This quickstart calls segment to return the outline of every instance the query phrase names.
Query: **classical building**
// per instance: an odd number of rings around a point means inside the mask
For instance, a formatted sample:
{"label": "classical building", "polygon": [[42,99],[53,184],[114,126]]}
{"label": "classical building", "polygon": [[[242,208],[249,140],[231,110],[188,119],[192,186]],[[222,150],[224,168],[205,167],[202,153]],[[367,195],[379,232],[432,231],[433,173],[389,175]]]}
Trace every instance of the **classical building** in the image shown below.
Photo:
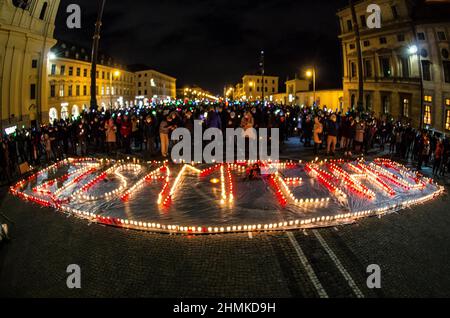
{"label": "classical building", "polygon": [[0,96],[1,126],[2,130],[8,127],[26,125],[37,122],[40,117],[47,117],[48,106],[47,55],[56,42],[53,37],[55,27],[54,23],[60,0],[0,0]]}
{"label": "classical building", "polygon": [[272,101],[274,95],[278,93],[279,87],[279,77],[273,76],[249,75],[245,75],[242,79],[242,83],[237,84],[235,88],[234,95],[234,99],[238,100],[243,99],[241,100],[254,101],[261,100],[263,96],[266,101]]}
{"label": "classical building", "polygon": [[[47,123],[55,119],[76,116],[90,104],[90,78],[91,62],[90,50],[54,40],[55,20],[60,0],[0,0],[0,118],[1,130],[17,127],[35,125],[39,123]],[[163,100],[176,97],[176,79],[153,70],[133,70],[117,64],[111,58],[100,54],[97,71],[97,99],[99,106],[105,109],[109,107],[127,106],[139,103],[143,100]]]}
{"label": "classical building", "polygon": [[316,101],[315,105],[321,108],[325,108],[339,111],[343,111],[343,93],[342,89],[317,90],[315,93],[311,88],[311,80],[295,78],[295,79],[285,81],[286,88],[286,92],[273,95],[273,101],[280,104],[292,106],[303,106],[310,107],[314,105],[314,100]]}
{"label": "classical building", "polygon": [[358,74],[358,59],[355,41],[355,27],[352,22],[351,8],[344,8],[338,12],[341,30],[340,39],[342,43],[344,70],[343,68],[344,108],[356,108],[358,96],[358,75],[364,76],[364,107],[373,111],[378,115],[389,113],[395,118],[410,122],[417,127],[423,122],[427,126],[442,131],[449,131],[450,124],[450,13],[448,4],[427,4],[423,1],[409,0],[380,0],[375,3],[380,6],[382,23],[380,29],[367,28],[367,8],[374,1],[368,0],[355,3],[361,37],[363,74]]}
{"label": "classical building", "polygon": [[[42,118],[45,123],[49,119],[51,123],[54,119],[66,119],[70,117],[77,117],[84,109],[89,109],[91,92],[90,86],[91,80],[91,57],[87,49],[78,47],[64,42],[59,42],[51,50],[48,56],[47,70],[48,78],[47,84],[48,100],[48,117]],[[100,108],[106,109],[132,105],[135,101],[134,73],[127,71],[126,67],[117,64],[111,58],[101,54],[98,61],[96,79],[97,77],[97,101]]]}
{"label": "classical building", "polygon": [[136,98],[140,100],[157,101],[157,102],[176,99],[176,78],[164,74],[157,71],[138,66],[131,69],[134,71],[134,78]]}

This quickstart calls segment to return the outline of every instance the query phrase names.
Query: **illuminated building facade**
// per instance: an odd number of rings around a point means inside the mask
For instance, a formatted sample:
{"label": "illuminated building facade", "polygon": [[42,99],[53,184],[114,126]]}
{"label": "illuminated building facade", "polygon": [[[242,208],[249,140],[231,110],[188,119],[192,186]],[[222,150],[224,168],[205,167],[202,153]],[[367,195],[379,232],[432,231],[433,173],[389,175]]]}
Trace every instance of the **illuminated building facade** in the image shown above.
{"label": "illuminated building facade", "polygon": [[[72,117],[76,117],[84,110],[89,109],[91,92],[90,86],[91,80],[91,68],[90,55],[86,49],[65,43],[61,42],[54,46],[48,56],[47,70],[48,78],[48,116],[42,117],[45,122],[47,117],[50,122],[56,119],[66,119]],[[134,84],[134,80],[135,74],[126,70],[124,66],[116,64],[111,58],[104,55],[100,55],[97,67],[97,99],[100,110],[132,105],[135,101]]]}
{"label": "illuminated building facade", "polygon": [[[373,1],[359,1],[355,4],[361,36],[364,86],[364,107],[377,115],[390,114],[396,119],[409,122],[417,128],[422,121],[425,126],[444,132],[449,132],[450,122],[450,17],[449,5],[436,5],[419,4],[419,1],[407,0],[382,0],[375,2],[381,7],[381,29],[371,29],[367,27],[367,8]],[[352,21],[350,8],[344,8],[338,12],[341,31],[340,37],[343,53],[343,65],[344,109],[356,108],[358,96],[358,59],[355,42],[355,29]]]}
{"label": "illuminated building facade", "polygon": [[248,75],[245,75],[242,79],[242,83],[236,84],[234,95],[234,99],[240,100],[253,101],[262,100],[263,95],[266,101],[273,101],[273,96],[278,94],[279,88],[279,77],[275,76]]}

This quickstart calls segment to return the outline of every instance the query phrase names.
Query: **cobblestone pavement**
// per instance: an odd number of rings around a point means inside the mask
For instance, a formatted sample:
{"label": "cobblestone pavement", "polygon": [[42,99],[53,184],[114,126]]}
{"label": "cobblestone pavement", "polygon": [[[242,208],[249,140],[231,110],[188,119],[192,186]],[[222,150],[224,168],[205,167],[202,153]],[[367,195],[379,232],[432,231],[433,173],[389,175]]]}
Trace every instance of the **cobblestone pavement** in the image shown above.
{"label": "cobblestone pavement", "polygon": [[[448,261],[450,257],[450,222],[448,196],[443,196],[430,203],[381,218],[369,218],[352,225],[316,230],[252,234],[200,236],[194,237],[155,234],[124,230],[93,224],[25,203],[7,194],[3,187],[0,194],[2,200],[0,210],[10,221],[12,241],[0,247],[0,296],[17,297],[275,297],[384,297],[450,297],[450,279]],[[81,268],[82,289],[70,291],[66,285],[68,264],[78,264]],[[382,271],[382,289],[368,290],[366,269],[369,264],[378,264]]]}

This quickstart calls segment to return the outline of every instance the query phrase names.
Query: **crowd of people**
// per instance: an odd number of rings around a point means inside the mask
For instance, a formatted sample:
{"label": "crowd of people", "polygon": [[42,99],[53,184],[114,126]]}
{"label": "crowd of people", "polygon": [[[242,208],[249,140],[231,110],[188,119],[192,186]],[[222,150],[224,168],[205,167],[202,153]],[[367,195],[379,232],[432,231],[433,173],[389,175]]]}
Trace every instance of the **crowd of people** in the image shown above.
{"label": "crowd of people", "polygon": [[[239,103],[215,104],[204,103],[200,105],[190,103],[141,107],[116,110],[87,111],[76,118],[55,120],[52,124],[28,128],[18,129],[13,133],[0,135],[0,164],[3,178],[9,183],[19,172],[19,166],[24,163],[36,166],[53,162],[72,156],[85,156],[95,154],[105,154],[109,156],[124,154],[141,153],[145,159],[168,159],[172,143],[170,136],[175,129],[182,127],[194,134],[194,120],[201,120],[203,128],[217,128],[224,131],[228,128],[242,128],[246,130],[250,128],[278,128],[280,135],[280,145],[293,138],[299,138],[301,143],[307,148],[311,147],[316,155],[336,156],[351,157],[356,155],[367,154],[371,151],[388,151],[391,155],[406,160],[414,160],[419,170],[425,165],[433,165],[433,174],[443,176],[450,168],[449,156],[450,146],[448,139],[431,132],[414,129],[410,124],[392,120],[388,115],[378,119],[372,114],[344,113],[330,110],[325,107],[295,107],[271,104],[264,107],[258,104]],[[257,138],[249,132],[246,138]],[[300,148],[297,156],[301,157]]]}

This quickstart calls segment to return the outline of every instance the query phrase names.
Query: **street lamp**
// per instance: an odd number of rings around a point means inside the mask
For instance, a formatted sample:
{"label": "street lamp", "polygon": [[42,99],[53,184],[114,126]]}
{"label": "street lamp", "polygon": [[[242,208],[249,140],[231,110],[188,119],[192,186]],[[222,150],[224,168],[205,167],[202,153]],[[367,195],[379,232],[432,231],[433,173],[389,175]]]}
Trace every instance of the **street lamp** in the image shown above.
{"label": "street lamp", "polygon": [[312,78],[313,82],[313,93],[314,101],[313,106],[315,106],[316,102],[316,71],[314,66],[312,69],[313,70],[308,70],[306,73],[307,78]]}
{"label": "street lamp", "polygon": [[117,79],[119,78],[121,74],[119,70],[116,70],[111,74],[110,79],[110,108],[112,111],[113,105],[113,76],[116,80]]}
{"label": "street lamp", "polygon": [[414,55],[417,57],[418,63],[420,82],[420,95],[421,93],[420,102],[420,116],[419,129],[423,129],[424,119],[424,92],[423,77],[421,57],[419,50],[417,45],[414,44],[408,47],[408,51],[409,55],[414,56]]}

